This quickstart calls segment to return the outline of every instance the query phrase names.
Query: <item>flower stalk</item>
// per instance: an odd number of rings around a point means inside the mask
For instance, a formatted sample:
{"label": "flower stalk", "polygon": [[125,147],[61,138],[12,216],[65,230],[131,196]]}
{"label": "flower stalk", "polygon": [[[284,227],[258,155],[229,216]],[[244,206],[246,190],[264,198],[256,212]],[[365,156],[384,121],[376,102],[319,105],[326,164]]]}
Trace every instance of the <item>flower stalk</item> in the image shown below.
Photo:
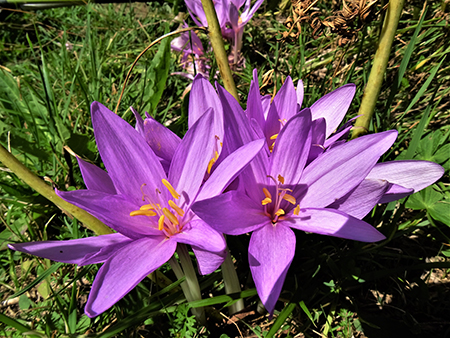
{"label": "flower stalk", "polygon": [[[189,302],[203,299],[201,298],[201,292],[196,273],[187,249],[185,244],[178,244],[177,251],[184,274],[186,278],[186,282],[188,290],[188,294],[184,293],[186,297]],[[201,325],[206,325],[206,320],[205,313],[203,307],[193,308],[191,309],[193,313]]]}
{"label": "flower stalk", "polygon": [[352,134],[352,138],[356,138],[367,133],[374,111],[378,96],[380,92],[391,51],[391,49],[395,34],[404,4],[404,0],[390,0],[380,37],[378,48],[375,55],[371,71],[365,89],[358,115],[362,115],[356,119],[355,127]]}
{"label": "flower stalk", "polygon": [[[221,266],[222,273],[225,289],[226,294],[241,292],[239,280],[230,254],[227,248],[227,255],[224,261]],[[230,315],[234,314],[243,310],[244,306],[244,302],[242,298],[235,303],[228,307]]]}
{"label": "flower stalk", "polygon": [[224,46],[221,30],[213,3],[211,0],[202,0],[203,7],[208,24],[208,34],[220,72],[220,74],[223,80],[225,89],[232,94],[235,99],[239,102],[237,91],[228,61],[228,58]]}
{"label": "flower stalk", "polygon": [[92,215],[72,204],[67,202],[55,194],[54,190],[35,174],[32,172],[25,166],[14,156],[1,145],[0,146],[0,161],[14,173],[18,177],[40,194],[59,207],[75,217],[89,229],[98,235],[113,234],[112,230]]}

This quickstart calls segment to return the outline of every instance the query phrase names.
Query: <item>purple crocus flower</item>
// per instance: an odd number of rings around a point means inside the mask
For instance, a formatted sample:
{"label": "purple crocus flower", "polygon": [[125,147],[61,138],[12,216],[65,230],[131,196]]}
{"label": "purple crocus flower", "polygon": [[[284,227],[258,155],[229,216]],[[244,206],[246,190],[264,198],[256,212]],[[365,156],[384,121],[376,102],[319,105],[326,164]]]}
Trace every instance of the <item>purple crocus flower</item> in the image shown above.
{"label": "purple crocus flower", "polygon": [[[238,63],[240,51],[242,47],[242,39],[243,35],[244,27],[250,20],[261,5],[264,0],[257,0],[251,8],[251,0],[230,0],[227,7],[228,9],[227,26],[222,29],[223,35],[231,39],[232,43],[232,51],[234,59],[234,64]],[[242,12],[240,14],[240,8],[244,5]],[[226,27],[228,26],[232,28]]]}
{"label": "purple crocus flower", "polygon": [[[193,80],[196,74],[201,74],[206,77],[209,77],[209,72],[210,66],[208,65],[209,59],[205,55],[205,51],[200,39],[194,31],[182,33],[180,36],[172,40],[171,45],[172,49],[178,52],[182,52],[181,65],[186,71],[186,73],[177,72],[172,75],[180,75]],[[182,28],[187,28],[188,26],[185,22]]]}
{"label": "purple crocus flower", "polygon": [[[199,26],[208,27],[208,24],[201,0],[185,0],[186,5],[191,16],[195,23]],[[218,19],[219,25],[223,31],[224,27],[225,29],[228,19],[228,12],[229,0],[214,0],[214,5]]]}
{"label": "purple crocus flower", "polygon": [[[251,7],[251,0],[214,0],[214,5],[218,19],[219,25],[222,31],[222,35],[232,41],[232,47],[234,59],[234,64],[237,64],[242,44],[242,38],[244,27],[251,19],[264,0],[257,0],[255,4]],[[207,27],[208,25],[201,1],[202,0],[185,0],[186,5],[194,22],[199,26]],[[244,5],[243,9],[240,14],[240,8]]]}
{"label": "purple crocus flower", "polygon": [[[239,235],[253,231],[248,250],[250,268],[260,298],[268,311],[272,314],[290,265],[295,253],[296,240],[292,229],[366,242],[376,242],[386,237],[369,224],[361,220],[392,188],[406,183],[415,185],[413,177],[424,186],[431,184],[443,174],[442,168],[434,163],[419,161],[422,175],[426,166],[434,171],[423,178],[405,163],[376,164],[382,154],[388,150],[396,139],[397,131],[390,131],[364,136],[331,148],[319,155],[308,165],[308,158],[313,144],[315,128],[312,109],[307,108],[289,118],[277,136],[272,150],[267,149],[255,158],[239,177],[239,189],[214,197],[196,202],[192,208],[197,215],[218,231],[231,235]],[[224,148],[230,151],[252,140],[262,130],[254,122],[251,129],[243,111],[229,93],[218,87],[224,111],[225,138]],[[407,179],[395,174],[400,169],[403,173],[408,172]],[[394,179],[391,184],[386,179]],[[220,209],[221,213],[214,212]]]}
{"label": "purple crocus flower", "polygon": [[[270,149],[272,148],[278,134],[289,119],[298,114],[302,105],[304,95],[303,82],[299,80],[296,89],[290,76],[287,77],[284,83],[271,102],[271,95],[261,97],[259,89],[257,70],[253,69],[253,76],[248,97],[246,114],[250,124],[254,119],[255,128],[260,129],[266,138]],[[334,133],[344,118],[355,94],[355,84],[347,84],[325,95],[318,100],[310,107],[313,123],[313,133],[312,148],[309,156],[308,163],[310,162],[320,154],[327,148],[332,146],[339,140],[347,135],[351,127],[348,123],[342,129]]]}
{"label": "purple crocus flower", "polygon": [[205,113],[192,126],[175,149],[168,173],[164,171],[159,159],[139,133],[125,121],[97,101],[91,107],[94,132],[99,151],[108,172],[79,159],[79,164],[87,189],[67,192],[57,191],[58,195],[67,201],[84,209],[115,230],[115,234],[65,241],[53,241],[13,244],[9,248],[57,261],[82,265],[104,262],[95,279],[84,312],[90,317],[95,317],[108,309],[138,284],[143,278],[169,260],[175,252],[178,243],[190,244],[196,254],[200,273],[207,274],[217,269],[224,259],[226,244],[222,235],[211,228],[191,211],[191,206],[199,195],[207,198],[220,194],[264,145],[264,141],[260,140],[241,148],[224,160],[202,188],[204,174],[214,151],[215,138],[211,131],[214,124],[214,116],[211,111]]}

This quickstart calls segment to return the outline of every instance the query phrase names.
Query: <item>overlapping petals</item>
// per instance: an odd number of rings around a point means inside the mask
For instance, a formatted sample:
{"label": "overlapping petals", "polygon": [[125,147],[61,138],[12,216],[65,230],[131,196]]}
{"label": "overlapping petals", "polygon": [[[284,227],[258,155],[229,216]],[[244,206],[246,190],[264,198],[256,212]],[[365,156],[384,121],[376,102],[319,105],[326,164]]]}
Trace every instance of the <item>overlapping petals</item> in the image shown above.
{"label": "overlapping petals", "polygon": [[[309,109],[299,110],[303,97],[303,89],[295,89],[289,77],[269,106],[260,96],[257,84],[257,75],[255,70],[245,114],[230,95],[219,86],[218,90],[224,113],[225,144],[223,148],[230,152],[264,133],[267,150],[259,154],[239,177],[239,189],[212,198],[199,200],[192,207],[196,214],[217,230],[226,234],[237,235],[253,231],[249,246],[249,263],[258,293],[267,310],[272,314],[288,269],[292,261],[295,248],[295,236],[290,228],[325,235],[366,242],[375,242],[384,239],[384,235],[362,219],[374,206],[388,196],[392,197],[418,190],[432,183],[442,175],[442,168],[436,164],[414,162],[420,169],[418,174],[407,167],[410,163],[377,164],[381,156],[391,147],[397,136],[396,130],[366,136],[347,142],[340,139],[348,133],[351,125],[346,125],[334,134],[349,107],[355,91],[354,85],[346,85],[320,99]],[[425,176],[413,184],[414,177]],[[221,214],[213,212],[221,207]]]}
{"label": "overlapping petals", "polygon": [[[106,172],[80,159],[80,167],[88,189],[67,192],[57,191],[60,197],[84,209],[104,222],[119,233],[77,240],[30,243],[10,245],[12,249],[67,263],[88,264],[104,262],[95,279],[85,310],[87,316],[94,317],[108,309],[132,289],[147,275],[169,260],[175,252],[178,243],[190,245],[199,256],[198,264],[200,273],[211,273],[224,261],[226,244],[222,234],[213,229],[191,211],[190,206],[198,196],[209,164],[216,151],[215,118],[212,107],[200,114],[182,140],[172,137],[165,128],[147,117],[146,121],[137,120],[136,130],[100,103],[94,102],[91,107],[94,131],[99,151],[106,168]],[[210,175],[211,185],[203,195],[206,199],[215,194],[220,194],[264,146],[264,140],[257,140],[244,146],[235,154],[231,154],[232,159],[241,158],[230,171],[220,169]],[[158,157],[152,149],[161,139],[157,138],[171,139],[168,149],[160,150]],[[142,136],[149,132],[149,124],[155,128],[154,138]],[[161,157],[170,163],[168,170],[164,170]]]}

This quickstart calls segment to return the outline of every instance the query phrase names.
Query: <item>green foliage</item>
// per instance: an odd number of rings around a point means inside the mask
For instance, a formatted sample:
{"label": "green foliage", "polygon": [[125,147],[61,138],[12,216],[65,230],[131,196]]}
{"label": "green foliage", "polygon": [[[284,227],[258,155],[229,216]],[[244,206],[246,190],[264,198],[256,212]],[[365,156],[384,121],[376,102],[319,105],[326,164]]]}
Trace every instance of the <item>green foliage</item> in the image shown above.
{"label": "green foliage", "polygon": [[198,333],[198,329],[196,328],[197,324],[194,316],[189,314],[189,307],[185,305],[180,305],[177,310],[174,317],[171,322],[172,326],[169,330],[171,337],[181,338],[185,337],[190,338],[196,337]]}

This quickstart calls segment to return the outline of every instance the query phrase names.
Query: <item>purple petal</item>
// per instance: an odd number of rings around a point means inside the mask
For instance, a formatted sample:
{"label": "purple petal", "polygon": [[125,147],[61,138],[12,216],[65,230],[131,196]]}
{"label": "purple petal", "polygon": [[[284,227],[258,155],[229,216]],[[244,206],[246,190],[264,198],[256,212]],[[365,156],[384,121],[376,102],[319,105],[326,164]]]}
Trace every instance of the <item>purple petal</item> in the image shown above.
{"label": "purple petal", "polygon": [[238,31],[239,29],[239,21],[240,17],[238,9],[235,5],[235,4],[231,2],[229,5],[228,10],[228,20],[230,24],[234,31]]}
{"label": "purple petal", "polygon": [[142,184],[146,184],[148,189],[153,193],[158,189],[162,191],[162,186],[161,179],[166,177],[164,171],[157,157],[147,144],[144,139],[132,126],[101,104],[97,102],[93,102],[91,106],[93,127],[96,140],[101,157],[118,193],[120,193],[130,196],[135,196],[137,200],[142,196],[141,189]]}
{"label": "purple petal", "polygon": [[281,224],[274,225],[270,224],[257,230],[252,234],[249,245],[249,264],[259,297],[270,314],[273,314],[274,308],[281,292],[287,272],[295,254],[296,237],[292,230]]}
{"label": "purple petal", "polygon": [[[244,112],[235,98],[222,87],[218,85],[217,88],[222,104],[224,113],[224,127],[226,131],[225,135],[224,135],[223,152],[227,156],[242,146],[254,140],[254,133],[249,124]],[[267,178],[268,158],[260,152],[255,158],[244,172],[248,181],[266,182]]]}
{"label": "purple petal", "polygon": [[57,195],[67,201],[85,210],[109,226],[116,231],[126,236],[134,239],[142,237],[144,235],[157,235],[161,233],[157,228],[157,224],[152,224],[148,217],[144,216],[130,216],[130,212],[137,210],[141,206],[127,200],[124,196],[118,195],[112,195],[92,190],[80,190],[65,192],[56,190]]}
{"label": "purple petal", "polygon": [[226,258],[227,253],[226,249],[218,253],[214,253],[202,250],[192,245],[192,249],[197,259],[198,268],[200,275],[206,275],[216,271]]}
{"label": "purple petal", "polygon": [[169,129],[151,117],[145,119],[144,124],[144,137],[146,141],[156,155],[161,158],[170,163],[174,155],[176,149],[182,140],[174,133]]}
{"label": "purple petal", "polygon": [[329,205],[328,208],[331,208],[339,210],[359,219],[361,219],[367,215],[380,200],[390,186],[388,182],[384,180],[364,179],[361,184],[341,198]]}
{"label": "purple petal", "polygon": [[201,1],[202,0],[185,0],[185,3],[189,11],[192,18],[196,24],[196,25],[202,27],[200,26],[208,27],[208,24],[206,18]]}
{"label": "purple petal", "polygon": [[146,237],[131,243],[120,249],[116,254],[106,261],[97,274],[92,287],[85,309],[85,313],[91,318],[97,316],[108,309],[122,298],[138,284],[143,278],[169,260],[175,251],[176,247],[176,241],[168,240],[163,236],[157,237]]}
{"label": "purple petal", "polygon": [[202,250],[213,252],[217,253],[225,250],[226,246],[225,240],[222,234],[213,229],[207,224],[202,220],[198,219],[194,219],[186,225],[181,232],[173,236],[172,238],[179,243],[190,244],[188,245],[194,246]]}
{"label": "purple petal", "polygon": [[295,89],[291,78],[288,76],[285,81],[283,85],[280,89],[276,94],[270,106],[267,118],[265,129],[265,134],[269,142],[271,137],[276,134],[278,134],[281,128],[281,125],[285,124],[290,118],[298,113],[297,97]]}
{"label": "purple petal", "polygon": [[270,104],[272,99],[271,95],[265,95],[261,98],[261,102],[263,109],[264,118],[267,120],[268,114],[268,112],[270,108]]}
{"label": "purple petal", "polygon": [[233,235],[238,235],[252,231],[265,225],[271,222],[268,216],[264,215],[263,209],[261,205],[256,203],[244,194],[236,191],[231,191],[215,197],[194,203],[192,209],[197,215],[213,228],[222,233]]}
{"label": "purple petal", "polygon": [[340,211],[332,209],[325,209],[307,208],[305,209],[301,209],[298,217],[293,215],[282,222],[287,226],[304,231],[314,233],[349,239],[365,242],[375,242],[385,239],[385,236],[369,224],[365,222]]}
{"label": "purple petal", "polygon": [[336,142],[342,138],[347,136],[352,127],[351,125],[349,126],[344,128],[340,131],[339,131],[334,134],[324,142],[324,147],[327,148],[331,146],[336,143]]}
{"label": "purple petal", "polygon": [[130,107],[130,109],[135,117],[136,121],[135,130],[142,136],[144,136],[144,121],[140,114],[132,107]]}
{"label": "purple petal", "polygon": [[[48,241],[8,244],[10,249],[26,253],[32,255],[60,262],[74,264],[85,265],[87,264],[82,264],[86,257],[98,254],[104,249],[108,247],[107,251],[111,254],[109,250],[115,246],[119,248],[124,244],[130,243],[131,239],[120,234],[109,234],[95,237],[90,237],[86,238],[62,241]],[[106,258],[104,252],[91,262],[94,263],[98,263],[103,262]]]}
{"label": "purple petal", "polygon": [[257,71],[255,68],[253,71],[253,80],[251,81],[250,88],[247,101],[247,108],[246,113],[249,120],[255,119],[259,125],[261,129],[264,129],[265,122],[263,110],[260,93],[259,86]]}
{"label": "purple petal", "polygon": [[117,194],[116,190],[112,181],[108,174],[108,173],[94,165],[85,161],[78,157],[77,159],[81,172],[84,182],[88,190],[94,190],[102,192],[109,194]]}
{"label": "purple petal", "polygon": [[376,163],[382,154],[388,150],[398,136],[396,131],[385,132],[363,136],[334,148],[328,150],[307,166],[299,183],[308,185],[308,190],[300,203],[302,208],[309,207],[320,208],[325,207],[346,194],[362,182]]}
{"label": "purple petal", "polygon": [[285,123],[292,117],[298,113],[297,96],[296,91],[290,76],[288,76],[279,91],[277,92],[271,105],[271,107],[274,106],[278,113],[279,118]]}
{"label": "purple petal", "polygon": [[198,119],[210,108],[212,108],[214,116],[214,132],[222,141],[223,137],[223,111],[221,103],[216,91],[209,81],[199,74],[195,78],[192,84],[192,87],[189,99],[189,119],[188,124],[190,129]]}
{"label": "purple petal", "polygon": [[[183,138],[174,155],[168,175],[169,181],[178,193],[180,193],[187,203],[190,204],[196,196],[201,185],[209,163],[214,155],[214,147],[216,140],[211,128],[214,124],[214,116],[210,108],[188,131]],[[181,200],[179,205],[183,204]],[[186,200],[187,197],[191,200]]]}
{"label": "purple petal", "polygon": [[299,80],[297,85],[296,92],[297,99],[297,103],[299,107],[300,109],[301,107],[303,102],[304,94],[304,85],[302,81],[303,80]]}
{"label": "purple petal", "polygon": [[[262,4],[264,0],[257,0],[254,4],[252,8],[248,11],[248,9],[244,10],[244,11],[241,16],[241,21],[242,21],[241,25],[243,25],[247,24],[249,20],[250,20],[261,5]],[[250,5],[250,1],[247,1],[248,6]]]}
{"label": "purple petal", "polygon": [[216,196],[223,192],[228,185],[239,175],[246,166],[261,150],[265,146],[265,142],[264,138],[259,140],[253,141],[243,146],[228,156],[219,164],[203,186],[196,200],[198,201]]}
{"label": "purple petal", "polygon": [[[445,171],[443,167],[433,162],[414,160],[407,160],[403,161],[393,161],[376,164],[367,176],[367,178],[379,179],[386,180],[391,183],[401,186],[408,189],[413,189],[413,192],[417,192],[436,182],[440,178],[441,178]],[[396,193],[392,188],[387,193],[392,199]]]}
{"label": "purple petal", "polygon": [[276,140],[272,155],[272,163],[270,173],[271,176],[276,178],[279,175],[283,176],[287,184],[297,184],[301,177],[304,167],[306,163],[311,146],[311,115],[309,109],[305,109],[303,112],[291,118],[284,128],[281,131]]}
{"label": "purple petal", "polygon": [[394,184],[390,184],[388,189],[384,195],[380,200],[379,203],[388,203],[408,196],[414,193],[414,189],[410,188],[406,188],[402,186]]}
{"label": "purple petal", "polygon": [[324,152],[325,133],[326,127],[326,122],[324,118],[320,118],[312,121],[311,128],[312,134],[311,149],[308,156],[307,164],[311,163],[315,159]]}
{"label": "purple petal", "polygon": [[324,117],[327,123],[326,136],[330,136],[339,125],[343,119],[351,103],[355,93],[355,84],[347,84],[327,94],[314,103],[311,107],[312,116],[313,120]]}

